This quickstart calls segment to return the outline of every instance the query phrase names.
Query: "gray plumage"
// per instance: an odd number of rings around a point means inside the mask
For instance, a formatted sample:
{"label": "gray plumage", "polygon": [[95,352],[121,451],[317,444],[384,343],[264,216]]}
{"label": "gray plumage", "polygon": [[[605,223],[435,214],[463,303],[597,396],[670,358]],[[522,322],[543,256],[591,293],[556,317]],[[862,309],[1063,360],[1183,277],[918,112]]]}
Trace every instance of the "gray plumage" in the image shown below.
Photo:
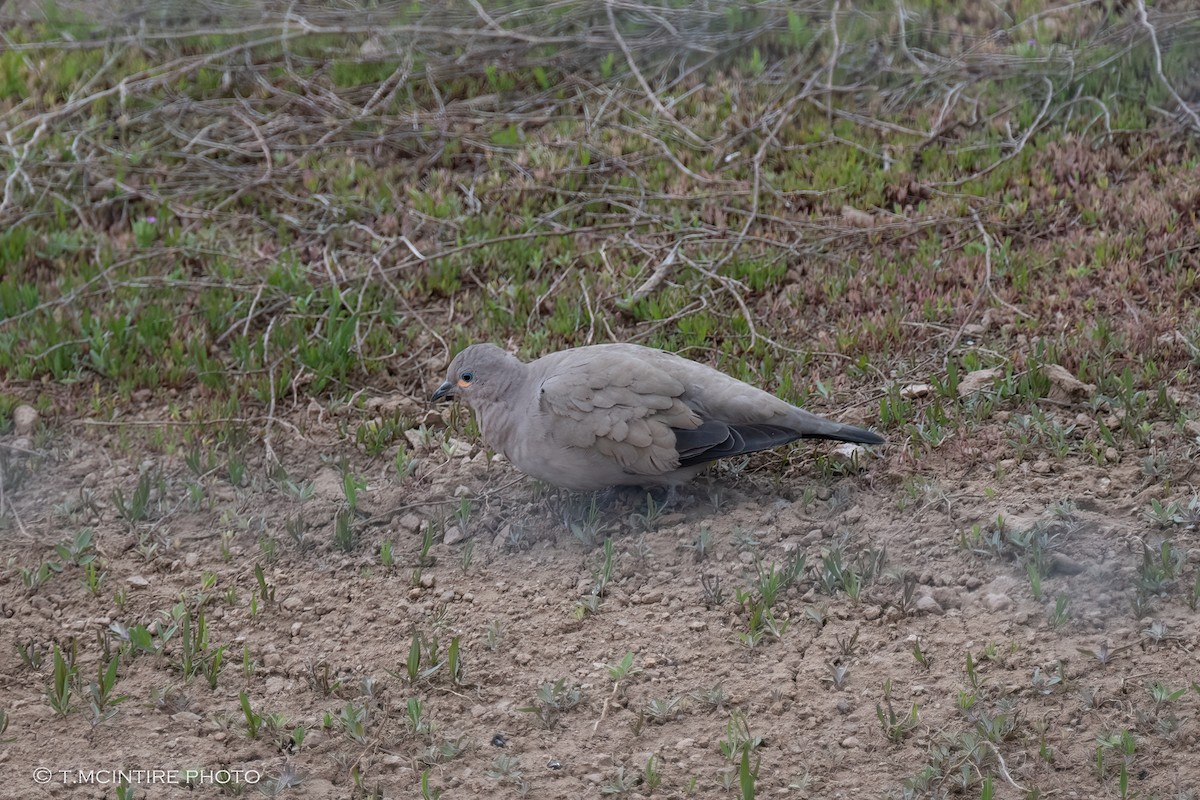
{"label": "gray plumage", "polygon": [[474,344],[459,352],[448,368],[447,379],[434,393],[433,400],[459,396],[474,409],[484,441],[523,473],[556,486],[587,492],[619,485],[672,486],[689,480],[713,460],[780,446],[801,438],[819,438],[878,445],[886,441],[874,432],[824,419],[719,371],[668,352],[630,344],[604,344],[564,350],[527,363],[491,344]]}

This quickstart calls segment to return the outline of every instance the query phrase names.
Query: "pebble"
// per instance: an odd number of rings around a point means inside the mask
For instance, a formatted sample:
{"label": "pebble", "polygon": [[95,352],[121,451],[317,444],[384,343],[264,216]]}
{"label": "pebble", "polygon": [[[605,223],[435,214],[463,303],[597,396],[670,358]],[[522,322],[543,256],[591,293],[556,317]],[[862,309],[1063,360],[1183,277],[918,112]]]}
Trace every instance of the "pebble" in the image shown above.
{"label": "pebble", "polygon": [[632,604],[637,605],[643,605],[656,604],[662,602],[663,594],[660,590],[653,589],[641,594],[635,595],[631,600]]}
{"label": "pebble", "polygon": [[818,528],[817,529],[813,529],[806,533],[801,540],[803,544],[810,545],[819,542],[823,537],[823,531]]}
{"label": "pebble", "polygon": [[841,740],[840,745],[846,749],[857,749],[860,745],[860,740],[855,736],[851,735]]}
{"label": "pebble", "polygon": [[1048,461],[1041,460],[1033,462],[1032,469],[1035,473],[1042,474],[1048,474],[1051,470],[1051,466]]}
{"label": "pebble", "polygon": [[755,559],[754,554],[749,551],[742,551],[739,555],[739,560],[743,563],[748,565],[753,563]]}
{"label": "pebble", "polygon": [[829,457],[831,461],[849,469],[860,470],[865,466],[868,454],[867,450],[864,446],[850,443],[841,443],[830,452]]}
{"label": "pebble", "polygon": [[139,588],[146,588],[150,586],[150,581],[145,577],[139,574],[140,575],[131,575],[125,580],[132,586]]}
{"label": "pebble", "polygon": [[297,596],[288,596],[282,603],[281,606],[284,611],[295,612],[301,608],[304,602]]}
{"label": "pebble", "polygon": [[865,620],[872,621],[878,619],[882,614],[882,609],[878,606],[871,605],[863,608],[862,613]]}
{"label": "pebble", "polygon": [[902,398],[910,399],[926,397],[933,392],[933,386],[929,384],[911,384],[901,389],[900,394]]}
{"label": "pebble", "polygon": [[958,385],[958,393],[960,397],[965,397],[991,387],[997,378],[1002,377],[1003,371],[994,367],[970,372],[960,378]]}
{"label": "pebble", "polygon": [[402,528],[414,533],[420,529],[422,521],[420,517],[412,513],[408,513],[399,518],[398,525]]}
{"label": "pebble", "polygon": [[453,545],[458,543],[467,538],[464,531],[457,525],[451,525],[445,531],[443,537],[443,543],[447,545]]}
{"label": "pebble", "polygon": [[1078,575],[1086,570],[1087,566],[1062,553],[1054,553],[1051,558],[1051,572],[1066,575]]}
{"label": "pebble", "polygon": [[688,623],[688,627],[690,630],[698,632],[707,630],[707,624],[704,620],[692,620]]}
{"label": "pebble", "polygon": [[19,437],[27,437],[33,435],[39,416],[37,411],[31,406],[27,405],[18,405],[12,412],[12,417],[14,428],[14,434]]}
{"label": "pebble", "polygon": [[1102,478],[1097,482],[1096,492],[1095,492],[1098,497],[1107,497],[1111,492],[1112,481],[1108,478]]}
{"label": "pebble", "polygon": [[35,595],[30,601],[38,614],[48,619],[53,618],[54,609],[51,603],[43,597]]}
{"label": "pebble", "polygon": [[684,738],[675,743],[674,748],[677,750],[686,750],[695,747],[695,738]]}
{"label": "pebble", "polygon": [[978,589],[982,586],[982,580],[976,576],[969,576],[963,585],[970,591],[974,591]]}
{"label": "pebble", "polygon": [[1108,447],[1105,452],[1105,457],[1106,461],[1113,463],[1120,461],[1120,456],[1117,450],[1112,447]]}
{"label": "pebble", "polygon": [[917,599],[915,605],[917,610],[923,613],[939,615],[944,613],[943,609],[933,597],[928,595],[923,595]]}
{"label": "pebble", "polygon": [[988,593],[985,598],[985,603],[990,611],[997,612],[1010,608],[1012,604],[1011,598],[1007,594],[997,593]]}
{"label": "pebble", "polygon": [[421,575],[420,581],[420,585],[422,588],[429,589],[434,587],[436,583],[436,579],[434,575],[426,573]]}

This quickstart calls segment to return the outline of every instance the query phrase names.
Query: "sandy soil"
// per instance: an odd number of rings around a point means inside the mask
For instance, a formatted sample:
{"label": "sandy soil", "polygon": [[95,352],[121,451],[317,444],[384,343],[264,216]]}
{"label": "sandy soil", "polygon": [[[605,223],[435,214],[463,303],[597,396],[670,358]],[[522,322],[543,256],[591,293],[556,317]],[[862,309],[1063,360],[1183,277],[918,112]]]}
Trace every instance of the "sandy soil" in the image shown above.
{"label": "sandy soil", "polygon": [[[233,487],[223,466],[196,478],[179,456],[162,455],[134,433],[52,423],[30,458],[9,457],[7,492],[18,514],[3,533],[8,566],[0,578],[0,704],[10,717],[0,764],[13,796],[112,797],[115,789],[76,771],[111,769],[244,770],[243,784],[215,787],[198,777],[200,796],[262,792],[300,797],[419,796],[422,771],[446,797],[479,797],[736,796],[736,766],[720,749],[739,718],[761,742],[753,752],[759,797],[849,798],[895,795],[931,762],[940,776],[912,796],[953,796],[962,775],[976,782],[978,766],[995,776],[995,797],[1117,797],[1119,753],[1100,741],[1124,729],[1135,737],[1126,773],[1135,796],[1184,797],[1200,785],[1197,613],[1185,604],[1200,558],[1196,533],[1178,525],[1160,529],[1141,515],[1150,497],[1172,499],[1125,455],[1101,467],[1072,460],[999,465],[1003,426],[990,420],[973,446],[979,457],[967,468],[954,441],[917,462],[888,447],[857,474],[818,476],[808,445],[757,459],[746,468],[712,470],[655,519],[636,494],[610,498],[595,531],[613,536],[612,575],[593,613],[581,606],[601,575],[604,547],[580,542],[587,500],[539,488],[475,446],[437,429],[417,451],[413,475],[399,480],[388,454],[372,461],[338,438],[335,418],[310,417],[273,445],[292,482],[312,484],[312,498],[300,500],[271,479],[252,447],[243,485]],[[167,640],[163,655],[122,656],[114,693],[125,696],[112,717],[95,723],[86,693],[107,651],[121,647],[114,626],[167,620],[180,602],[206,614],[210,650],[227,645],[216,688],[180,673],[180,636]],[[1016,532],[1042,524],[1054,545],[1039,601],[1019,560],[962,545],[977,522],[985,534],[1000,514]],[[781,632],[747,644],[748,613],[734,595],[755,585],[758,571],[801,555],[808,566],[773,607]],[[1167,533],[1180,556],[1180,574],[1137,620],[1130,604],[1145,543],[1155,554]],[[32,589],[19,570],[62,559],[52,548],[90,528],[104,581],[93,597],[82,567],[68,564]],[[823,592],[818,576],[832,547],[849,562],[884,564],[854,602],[845,591]],[[369,485],[359,495],[351,553],[333,548],[334,516],[346,506],[337,462],[344,458]],[[79,686],[64,717],[50,708],[54,642],[75,655]],[[114,491],[132,496],[142,473],[154,476],[147,520],[131,524],[117,514]],[[438,645],[441,668],[410,685],[406,665],[414,635]],[[917,705],[917,723],[889,738],[880,719],[886,682],[898,717]],[[243,691],[256,714],[279,716],[251,739],[238,697]],[[531,712],[540,686],[562,680],[556,709]],[[194,796],[187,787],[141,784],[137,797]],[[458,637],[460,676],[452,681],[444,654]],[[615,684],[609,668],[629,653],[634,668]],[[419,698],[427,731],[409,723],[409,699]],[[1158,682],[1182,695],[1155,703],[1148,687]],[[1065,624],[1050,622],[1059,595],[1069,597]],[[380,544],[394,541],[394,567],[380,565]],[[257,563],[274,596],[258,603]],[[436,539],[421,566],[423,531],[432,524]],[[645,765],[652,755],[662,785],[645,783]],[[454,516],[463,496],[472,500],[465,525]],[[362,713],[361,732],[336,720]],[[37,767],[52,771],[48,784],[34,785]],[[701,559],[694,544],[704,530],[709,541]],[[1071,514],[1052,507],[1066,498],[1075,501]]]}

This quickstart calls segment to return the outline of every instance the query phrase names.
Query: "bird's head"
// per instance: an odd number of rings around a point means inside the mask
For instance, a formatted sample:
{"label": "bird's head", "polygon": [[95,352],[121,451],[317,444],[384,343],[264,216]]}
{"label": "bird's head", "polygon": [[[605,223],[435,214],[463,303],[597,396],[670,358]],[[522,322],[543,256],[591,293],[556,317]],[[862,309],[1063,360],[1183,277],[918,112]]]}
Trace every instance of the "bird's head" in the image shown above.
{"label": "bird's head", "polygon": [[501,395],[516,376],[523,365],[515,356],[492,344],[472,344],[459,353],[450,363],[445,380],[431,396],[433,401],[459,397],[468,402],[493,399]]}

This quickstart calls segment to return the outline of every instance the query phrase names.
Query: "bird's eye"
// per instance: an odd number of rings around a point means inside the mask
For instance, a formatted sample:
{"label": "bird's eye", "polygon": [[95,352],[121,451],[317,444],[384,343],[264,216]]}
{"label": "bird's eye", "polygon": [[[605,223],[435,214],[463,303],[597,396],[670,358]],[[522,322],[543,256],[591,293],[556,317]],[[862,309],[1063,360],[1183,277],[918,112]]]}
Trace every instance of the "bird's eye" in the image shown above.
{"label": "bird's eye", "polygon": [[460,380],[464,383],[471,383],[474,379],[474,374],[470,371],[466,371],[460,374]]}

